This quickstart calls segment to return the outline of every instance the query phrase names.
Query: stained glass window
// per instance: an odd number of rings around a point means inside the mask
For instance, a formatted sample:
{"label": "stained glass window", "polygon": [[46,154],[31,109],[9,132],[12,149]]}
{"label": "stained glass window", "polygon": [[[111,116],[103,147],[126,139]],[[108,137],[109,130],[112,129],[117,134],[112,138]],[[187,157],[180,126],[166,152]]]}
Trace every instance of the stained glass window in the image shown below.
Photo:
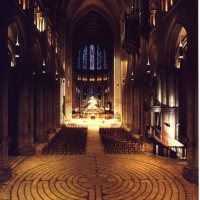
{"label": "stained glass window", "polygon": [[83,89],[83,99],[85,100],[87,97],[87,88],[85,86]]}
{"label": "stained glass window", "polygon": [[94,70],[94,65],[95,61],[94,63],[95,55],[95,46],[94,45],[90,45],[90,70]]}
{"label": "stained glass window", "polygon": [[87,69],[87,47],[86,45],[83,51],[83,69]]}
{"label": "stained glass window", "polygon": [[78,60],[78,69],[82,68],[81,67],[81,51],[79,49]]}
{"label": "stained glass window", "polygon": [[94,96],[94,88],[92,87],[90,87],[89,92],[90,97]]}
{"label": "stained glass window", "polygon": [[103,52],[104,61],[103,59],[104,63],[104,69],[107,69],[108,65],[107,67],[107,54],[105,50]]}
{"label": "stained glass window", "polygon": [[79,69],[83,68],[82,69],[88,70],[87,69],[91,70],[95,70],[95,69],[99,70],[106,69],[108,68],[107,59],[107,53],[105,50],[101,49],[99,45],[95,46],[94,44],[91,44],[86,46],[85,45],[84,49],[79,50],[78,54],[77,63],[77,68]]}
{"label": "stained glass window", "polygon": [[101,70],[102,68],[102,53],[100,49],[99,45],[97,45],[97,70]]}

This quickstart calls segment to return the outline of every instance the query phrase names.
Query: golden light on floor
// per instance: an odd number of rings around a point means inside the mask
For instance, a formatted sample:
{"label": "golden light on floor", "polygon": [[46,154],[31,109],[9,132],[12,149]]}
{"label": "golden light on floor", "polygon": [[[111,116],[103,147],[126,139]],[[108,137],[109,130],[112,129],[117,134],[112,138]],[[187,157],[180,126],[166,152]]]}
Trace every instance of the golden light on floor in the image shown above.
{"label": "golden light on floor", "polygon": [[101,126],[116,127],[121,126],[121,122],[117,119],[115,118],[111,119],[99,118],[92,119],[88,118],[83,118],[85,119],[72,119],[68,122],[66,122],[66,126],[89,126],[87,125],[94,126]]}

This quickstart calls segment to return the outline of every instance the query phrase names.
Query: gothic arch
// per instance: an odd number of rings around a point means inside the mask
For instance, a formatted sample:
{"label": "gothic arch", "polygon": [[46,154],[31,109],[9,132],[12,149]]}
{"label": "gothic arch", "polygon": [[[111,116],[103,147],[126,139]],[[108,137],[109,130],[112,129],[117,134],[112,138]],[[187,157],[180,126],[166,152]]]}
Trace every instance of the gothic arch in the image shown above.
{"label": "gothic arch", "polygon": [[42,63],[42,59],[41,55],[42,55],[41,51],[41,47],[38,39],[36,39],[33,45],[33,61],[34,61],[33,65],[34,65],[33,67],[36,73],[37,72],[38,74],[41,65]]}
{"label": "gothic arch", "polygon": [[24,30],[23,25],[19,17],[17,15],[16,18],[15,16],[10,24],[9,23],[8,30],[8,37],[10,41],[10,44],[14,45],[12,46],[16,45],[17,40],[18,40],[20,47],[19,49],[20,53],[20,60],[19,65],[23,66],[26,61],[25,62],[26,54],[26,48],[27,50],[26,43],[23,41],[26,41],[25,33]]}
{"label": "gothic arch", "polygon": [[74,17],[70,24],[69,29],[69,35],[72,36],[77,24],[79,21],[79,20],[90,12],[93,11],[97,13],[103,18],[106,20],[110,27],[111,27],[113,36],[115,36],[119,34],[119,31],[115,28],[117,27],[115,23],[114,24],[114,19],[111,18],[108,13],[104,11],[105,10],[95,5],[90,5],[92,6],[89,6],[83,9],[78,13]]}
{"label": "gothic arch", "polygon": [[47,71],[50,75],[52,71],[53,69],[53,67],[51,62],[51,58],[52,58],[51,52],[47,51],[46,59],[46,63]]}
{"label": "gothic arch", "polygon": [[184,28],[186,31],[187,33],[187,28],[186,24],[183,19],[181,19],[176,17],[174,18],[173,19],[171,25],[168,29],[168,33],[169,33],[167,36],[165,48],[165,62],[167,66],[167,68],[174,68],[175,66],[175,56],[177,48],[177,42],[179,34],[182,28]]}
{"label": "gothic arch", "polygon": [[149,56],[150,62],[152,69],[156,69],[157,63],[157,55],[158,57],[157,52],[157,45],[155,40],[151,40],[149,46]]}

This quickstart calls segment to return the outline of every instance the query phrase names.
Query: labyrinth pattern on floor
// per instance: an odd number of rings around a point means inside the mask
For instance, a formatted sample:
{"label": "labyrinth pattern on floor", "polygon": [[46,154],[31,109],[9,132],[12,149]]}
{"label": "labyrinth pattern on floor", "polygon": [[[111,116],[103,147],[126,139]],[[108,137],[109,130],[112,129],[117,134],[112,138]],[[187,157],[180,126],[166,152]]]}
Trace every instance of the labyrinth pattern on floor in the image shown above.
{"label": "labyrinth pattern on floor", "polygon": [[121,155],[87,156],[63,156],[37,156],[28,158],[25,161],[26,167],[18,166],[14,171],[14,178],[4,186],[4,192],[2,200],[119,200],[123,199],[132,200],[136,199],[140,200],[144,199],[149,200],[187,200],[191,199],[189,189],[184,179],[173,171],[173,168],[170,169],[170,165],[165,168],[164,164],[161,162],[156,163],[155,159],[151,162],[147,162],[146,155],[129,156]]}

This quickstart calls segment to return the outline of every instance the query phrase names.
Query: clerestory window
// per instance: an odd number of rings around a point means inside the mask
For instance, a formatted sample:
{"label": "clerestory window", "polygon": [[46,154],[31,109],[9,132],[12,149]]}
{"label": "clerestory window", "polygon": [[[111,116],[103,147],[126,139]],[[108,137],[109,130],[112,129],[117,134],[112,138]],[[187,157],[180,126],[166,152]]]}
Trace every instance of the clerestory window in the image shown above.
{"label": "clerestory window", "polygon": [[108,67],[107,54],[106,50],[102,48],[98,45],[92,44],[88,45],[85,45],[83,49],[79,49],[78,54],[77,62],[77,66],[78,70],[82,69],[87,70],[92,70],[90,71],[97,70],[101,70],[105,69],[105,71]]}

